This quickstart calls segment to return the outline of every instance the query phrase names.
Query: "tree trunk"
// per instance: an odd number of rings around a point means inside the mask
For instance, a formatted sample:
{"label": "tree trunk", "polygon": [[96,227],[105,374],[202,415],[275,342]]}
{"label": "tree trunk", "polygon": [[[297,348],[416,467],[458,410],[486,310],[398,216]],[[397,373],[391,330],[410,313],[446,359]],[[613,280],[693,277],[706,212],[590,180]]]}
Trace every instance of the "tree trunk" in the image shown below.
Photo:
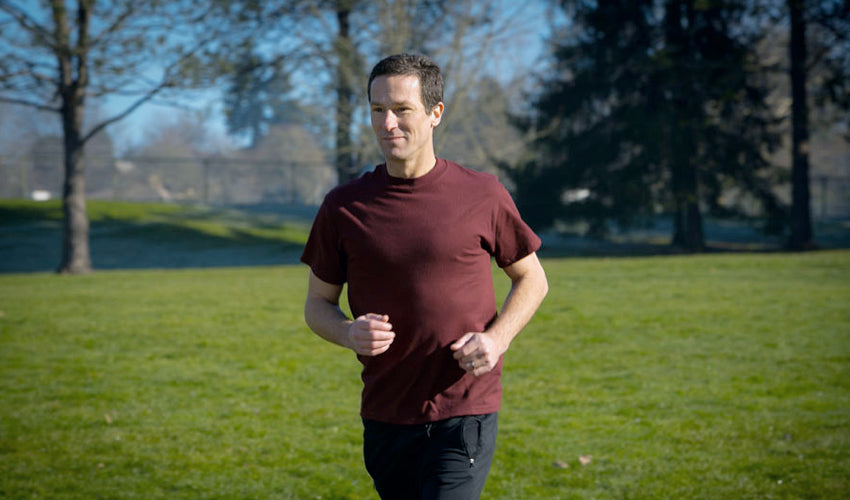
{"label": "tree trunk", "polygon": [[792,90],[792,204],[790,218],[790,235],[787,247],[792,250],[805,250],[815,248],[811,219],[811,207],[809,177],[809,130],[806,83],[807,79],[806,60],[807,56],[805,34],[806,22],[804,16],[804,0],[788,0],[791,26],[790,51],[791,65],[790,75]]}
{"label": "tree trunk", "polygon": [[[705,250],[702,215],[700,208],[700,191],[697,167],[694,163],[693,154],[693,142],[690,134],[694,134],[688,125],[688,118],[680,115],[679,109],[674,109],[672,113],[677,119],[672,126],[674,140],[672,146],[671,156],[673,164],[671,169],[673,193],[675,204],[675,218],[672,245],[690,252],[699,252]],[[683,102],[681,110],[687,110],[687,105]]]}
{"label": "tree trunk", "polygon": [[674,227],[673,246],[687,250],[697,252],[705,249],[702,219],[700,210],[697,202],[689,199],[684,199],[677,202]]}
{"label": "tree trunk", "polygon": [[68,274],[84,274],[92,271],[89,242],[89,222],[86,210],[84,165],[83,160],[84,144],[81,140],[81,109],[73,102],[63,104],[62,115],[64,142],[64,162],[65,176],[63,186],[63,209],[62,260],[57,272]]}
{"label": "tree trunk", "polygon": [[72,48],[64,2],[60,0],[53,0],[51,4],[54,20],[55,38],[60,47],[55,51],[60,71],[59,91],[62,101],[60,113],[62,121],[64,142],[64,163],[65,175],[63,187],[63,207],[62,260],[56,272],[67,274],[84,274],[92,271],[89,244],[89,221],[86,213],[85,184],[83,157],[85,139],[82,134],[82,119],[85,101],[85,89],[88,83],[87,55],[89,48],[88,30],[91,2],[78,2],[77,20],[78,38]]}
{"label": "tree trunk", "polygon": [[347,2],[341,2],[337,12],[339,30],[337,40],[337,79],[336,83],[337,97],[336,122],[336,167],[339,183],[345,182],[356,177],[357,169],[354,164],[352,152],[353,146],[351,135],[352,116],[354,107],[352,101],[354,97],[351,66],[354,60],[352,43],[350,37],[350,20],[351,8],[343,5]]}
{"label": "tree trunk", "polygon": [[670,83],[671,98],[670,103],[667,137],[667,153],[670,161],[672,193],[675,205],[675,218],[672,245],[688,251],[698,252],[705,249],[702,217],[699,204],[699,181],[698,168],[693,158],[695,149],[695,129],[691,123],[694,116],[699,116],[698,112],[688,109],[698,105],[697,97],[689,94],[691,76],[686,69],[687,65],[675,64],[676,60],[686,60],[694,55],[690,45],[692,34],[687,32],[694,26],[694,7],[692,1],[668,0],[665,6],[665,38],[667,49],[673,57],[674,62],[671,66]]}

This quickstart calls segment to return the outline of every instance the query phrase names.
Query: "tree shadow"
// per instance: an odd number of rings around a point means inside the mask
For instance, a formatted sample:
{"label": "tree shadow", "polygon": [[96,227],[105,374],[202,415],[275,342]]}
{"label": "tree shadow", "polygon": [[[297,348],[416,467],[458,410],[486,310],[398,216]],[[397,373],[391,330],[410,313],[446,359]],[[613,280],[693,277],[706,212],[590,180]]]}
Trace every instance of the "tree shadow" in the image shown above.
{"label": "tree shadow", "polygon": [[[107,209],[119,211],[117,216],[102,207],[93,209],[90,240],[93,265],[96,270],[127,269],[164,269],[285,265],[298,263],[316,208],[312,207],[261,206],[241,207],[176,207],[172,205],[106,205]],[[0,206],[0,273],[52,272],[60,262],[61,240],[61,206],[48,204],[41,205],[5,203]],[[613,235],[605,240],[565,234],[543,234],[544,243],[539,253],[542,258],[661,256],[690,253],[670,245],[669,227],[663,221],[652,228]],[[706,253],[731,252],[765,253],[783,251],[783,237],[766,237],[751,225],[709,220],[706,226]],[[850,220],[818,221],[816,225],[816,236],[821,249],[850,248]]]}
{"label": "tree shadow", "polygon": [[[661,220],[649,228],[614,234],[606,238],[591,238],[579,235],[551,233],[543,235],[543,245],[539,253],[544,258],[664,256],[675,255],[690,255],[698,253],[671,245],[671,232],[669,221]],[[786,251],[786,235],[766,235],[755,225],[742,221],[705,219],[705,246],[699,253],[769,253]],[[850,220],[844,219],[818,220],[814,225],[819,249],[825,250],[850,248]]]}
{"label": "tree shadow", "polygon": [[[240,212],[211,210],[195,213],[177,213],[149,218],[130,219],[112,216],[98,216],[91,221],[90,244],[93,265],[96,270],[211,267],[230,267],[290,264],[298,262],[310,220],[298,224],[282,223],[273,216],[243,216]],[[34,211],[30,210],[0,219],[0,273],[51,272],[58,266],[61,255],[61,221],[53,217],[38,218]]]}

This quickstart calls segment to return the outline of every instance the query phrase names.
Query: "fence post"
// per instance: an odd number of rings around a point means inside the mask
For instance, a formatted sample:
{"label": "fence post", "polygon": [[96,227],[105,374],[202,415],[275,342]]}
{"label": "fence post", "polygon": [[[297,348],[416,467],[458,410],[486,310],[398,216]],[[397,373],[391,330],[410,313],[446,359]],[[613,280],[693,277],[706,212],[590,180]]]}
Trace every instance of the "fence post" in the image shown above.
{"label": "fence post", "polygon": [[29,197],[28,181],[27,177],[28,173],[27,162],[21,159],[20,163],[21,173],[21,187],[22,191],[21,193],[23,199],[28,199]]}
{"label": "fence post", "polygon": [[209,204],[209,178],[210,160],[207,156],[202,159],[202,173],[203,177],[202,184],[202,200],[204,204]]}

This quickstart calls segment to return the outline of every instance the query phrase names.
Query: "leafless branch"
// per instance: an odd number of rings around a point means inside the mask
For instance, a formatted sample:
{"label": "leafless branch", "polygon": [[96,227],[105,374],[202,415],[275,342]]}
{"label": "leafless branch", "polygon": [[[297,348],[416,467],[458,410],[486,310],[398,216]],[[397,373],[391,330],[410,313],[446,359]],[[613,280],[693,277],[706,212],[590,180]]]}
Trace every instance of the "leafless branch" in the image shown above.
{"label": "leafless branch", "polygon": [[154,86],[127,108],[111,117],[101,122],[94,127],[84,136],[83,141],[87,141],[92,137],[110,125],[123,119],[132,113],[144,104],[148,102],[172,85],[172,74],[186,61],[195,55],[198,51],[215,39],[215,34],[201,40],[188,51],[183,54],[165,69],[162,79]]}
{"label": "leafless branch", "polygon": [[132,113],[142,105],[149,101],[166,88],[164,84],[162,86],[152,89],[147,93],[121,112],[101,122],[90,130],[83,138],[84,143],[108,126],[123,119]]}
{"label": "leafless branch", "polygon": [[5,102],[7,103],[21,105],[37,109],[44,111],[56,112],[60,112],[62,110],[58,107],[50,106],[30,100],[0,96],[0,102]]}
{"label": "leafless branch", "polygon": [[93,46],[97,46],[111,35],[120,30],[124,24],[136,11],[134,3],[128,3],[126,10],[119,15],[110,26],[107,27],[98,34],[92,38],[91,45]]}
{"label": "leafless branch", "polygon": [[49,29],[35,21],[32,17],[20,8],[7,1],[0,0],[0,11],[5,12],[15,20],[20,27],[29,32],[36,35],[52,48],[55,49],[57,45],[52,42],[53,37]]}

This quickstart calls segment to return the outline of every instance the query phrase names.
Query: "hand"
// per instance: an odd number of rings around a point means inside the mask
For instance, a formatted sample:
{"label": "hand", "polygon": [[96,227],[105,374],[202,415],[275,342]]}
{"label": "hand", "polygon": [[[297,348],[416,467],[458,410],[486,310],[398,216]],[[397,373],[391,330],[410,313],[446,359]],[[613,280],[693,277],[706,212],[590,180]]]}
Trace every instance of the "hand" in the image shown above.
{"label": "hand", "polygon": [[349,327],[348,333],[349,347],[358,354],[366,356],[375,356],[383,353],[387,351],[394,340],[395,334],[392,330],[392,326],[389,322],[389,317],[385,315],[371,313],[360,316],[353,321]]}
{"label": "hand", "polygon": [[476,376],[480,376],[493,370],[498,362],[503,350],[490,335],[483,333],[472,332],[467,333],[450,346],[451,350],[454,351],[453,358],[458,360],[460,368]]}

